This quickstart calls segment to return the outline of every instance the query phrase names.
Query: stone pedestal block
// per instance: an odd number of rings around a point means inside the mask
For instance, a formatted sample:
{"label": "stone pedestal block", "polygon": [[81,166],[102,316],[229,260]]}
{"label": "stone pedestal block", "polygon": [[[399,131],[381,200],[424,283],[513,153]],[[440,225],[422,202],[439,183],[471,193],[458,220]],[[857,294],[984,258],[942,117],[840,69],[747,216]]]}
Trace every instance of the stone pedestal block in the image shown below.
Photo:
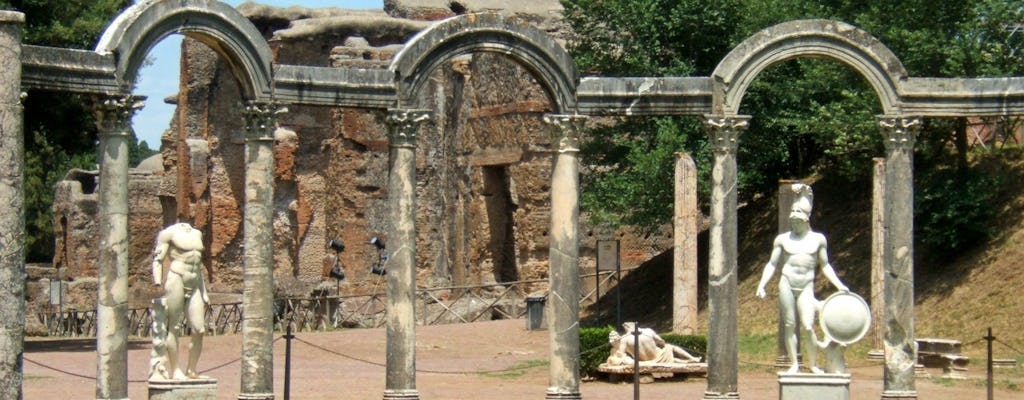
{"label": "stone pedestal block", "polygon": [[850,374],[819,374],[797,373],[778,373],[778,380],[780,387],[780,400],[801,400],[805,399],[826,400],[849,400],[850,396],[849,390]]}
{"label": "stone pedestal block", "polygon": [[217,397],[217,379],[205,378],[203,379],[175,380],[150,380],[148,385],[149,397],[150,400],[215,400]]}

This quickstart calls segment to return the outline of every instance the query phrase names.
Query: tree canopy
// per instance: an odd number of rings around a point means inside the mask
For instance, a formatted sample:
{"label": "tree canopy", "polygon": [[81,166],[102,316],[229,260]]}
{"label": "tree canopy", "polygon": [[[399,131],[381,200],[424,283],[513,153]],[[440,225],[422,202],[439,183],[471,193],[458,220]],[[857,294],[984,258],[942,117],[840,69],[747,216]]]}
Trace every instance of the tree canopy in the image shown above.
{"label": "tree canopy", "polygon": [[[567,45],[583,73],[608,76],[708,76],[723,56],[742,40],[760,30],[782,22],[799,19],[822,18],[848,22],[876,36],[897,55],[912,76],[965,77],[1024,75],[1024,36],[1008,28],[1024,23],[1024,5],[1000,0],[908,0],[901,1],[789,0],[664,1],[658,0],[563,0],[568,23],[576,32]],[[742,139],[738,155],[739,193],[742,199],[773,190],[779,179],[796,179],[823,171],[840,179],[857,180],[870,178],[871,158],[884,155],[875,116],[881,112],[878,97],[862,76],[836,61],[803,58],[773,65],[756,78],[742,101],[741,112],[755,117]],[[584,162],[593,166],[584,177],[581,205],[595,223],[613,226],[634,224],[649,231],[671,221],[674,152],[689,152],[697,161],[702,197],[706,198],[710,160],[705,135],[693,118],[624,118],[616,124],[593,129],[583,150]],[[958,166],[966,180],[966,135],[963,121],[928,119],[917,146],[917,164]],[[921,174],[919,185],[930,185],[928,174]],[[951,189],[956,184],[941,183]]]}
{"label": "tree canopy", "polygon": [[[76,95],[33,91],[23,101],[24,111],[25,161],[26,254],[28,262],[51,261],[54,247],[52,205],[55,185],[72,168],[97,169],[97,132],[89,108],[89,99]],[[24,43],[45,46],[81,49],[92,49],[104,28],[117,14],[130,5],[131,0],[59,0],[0,0],[0,8],[25,12]],[[130,149],[136,157],[144,157],[154,153],[145,146],[141,148],[136,145]]]}

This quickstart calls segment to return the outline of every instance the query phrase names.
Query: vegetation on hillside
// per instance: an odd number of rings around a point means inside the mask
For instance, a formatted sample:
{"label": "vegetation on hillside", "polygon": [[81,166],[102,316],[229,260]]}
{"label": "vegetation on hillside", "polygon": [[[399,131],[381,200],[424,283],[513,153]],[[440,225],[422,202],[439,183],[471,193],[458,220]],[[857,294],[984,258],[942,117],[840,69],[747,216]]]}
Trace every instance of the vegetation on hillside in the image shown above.
{"label": "vegetation on hillside", "polygon": [[[563,0],[568,21],[577,33],[569,42],[569,50],[585,74],[624,76],[707,76],[727,52],[752,33],[775,24],[795,19],[824,18],[849,22],[876,36],[896,54],[912,76],[961,77],[1024,75],[1024,34],[1012,35],[1007,27],[1024,20],[1024,8],[1000,0],[814,1],[770,0],[730,0],[708,7],[701,1],[638,0]],[[875,116],[881,112],[877,96],[861,76],[838,62],[815,59],[799,59],[772,66],[757,78],[744,98],[741,112],[754,117],[739,149],[739,193],[742,202],[773,190],[779,179],[794,179],[826,171],[831,178],[852,182],[869,180],[873,158],[884,154]],[[671,219],[672,187],[674,152],[689,152],[697,162],[702,198],[706,198],[710,158],[704,133],[692,118],[623,118],[618,125],[597,128],[587,136],[593,138],[584,149],[584,160],[598,167],[585,176],[581,205],[596,223],[613,226],[636,225],[651,230]],[[974,213],[963,219],[964,211],[976,210],[987,200],[979,182],[991,188],[999,182],[969,170],[967,131],[965,120],[926,119],[916,150],[916,171],[920,171],[916,191],[926,196],[919,204],[931,216],[946,216],[950,218],[918,218],[923,244],[944,252],[955,252],[988,234],[973,227],[986,224],[990,214]],[[963,197],[960,190],[976,186],[980,188]],[[956,196],[957,202],[932,201]]]}
{"label": "vegetation on hillside", "polygon": [[[96,129],[89,106],[91,100],[84,96],[32,91],[23,101],[24,110],[26,241],[26,257],[28,262],[46,262],[52,259],[54,244],[52,206],[55,185],[71,168],[96,169],[98,140]],[[130,0],[65,1],[61,0],[0,0],[0,9],[17,10],[26,14],[23,42],[27,44],[78,49],[92,49],[104,28],[116,15],[130,4]],[[144,142],[140,147],[133,142],[130,151],[132,165],[154,153]]]}

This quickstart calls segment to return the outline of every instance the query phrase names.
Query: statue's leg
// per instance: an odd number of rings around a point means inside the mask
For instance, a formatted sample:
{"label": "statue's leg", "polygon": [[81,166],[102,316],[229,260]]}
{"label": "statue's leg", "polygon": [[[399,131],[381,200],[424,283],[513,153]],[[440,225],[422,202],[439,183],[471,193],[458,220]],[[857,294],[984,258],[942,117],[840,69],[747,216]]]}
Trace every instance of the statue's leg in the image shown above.
{"label": "statue's leg", "polygon": [[694,356],[681,347],[670,344],[665,345],[669,347],[673,350],[673,356],[687,361],[694,362],[699,362],[700,358]]}
{"label": "statue's leg", "polygon": [[845,346],[835,342],[830,342],[824,349],[826,361],[826,370],[831,373],[845,373],[847,372],[844,354],[845,350]]}
{"label": "statue's leg", "polygon": [[179,354],[178,339],[182,334],[182,324],[184,316],[183,310],[185,301],[183,283],[181,277],[176,273],[172,272],[167,274],[167,279],[164,286],[165,290],[165,304],[167,319],[166,351],[167,351],[168,368],[167,373],[174,379],[182,379],[185,377],[179,366]]}
{"label": "statue's leg", "polygon": [[817,302],[813,294],[813,284],[809,284],[802,292],[797,300],[797,307],[799,314],[801,327],[808,339],[805,346],[807,355],[806,364],[812,373],[822,373],[823,371],[816,366],[817,344],[818,344],[816,334],[813,329],[813,325],[815,321],[816,307]]}
{"label": "statue's leg", "polygon": [[796,304],[793,291],[787,279],[783,276],[780,280],[779,287],[779,305],[783,322],[783,332],[786,349],[791,365],[787,372],[792,373],[798,372],[799,368],[799,364],[797,351],[796,316]]}
{"label": "statue's leg", "polygon": [[186,374],[189,378],[198,378],[199,376],[197,369],[198,360],[202,350],[205,333],[205,304],[200,293],[194,291],[193,294],[189,299],[188,306],[188,316],[187,320],[192,332],[189,348],[189,359]]}
{"label": "statue's leg", "polygon": [[153,318],[152,327],[152,344],[150,368],[150,379],[169,379],[173,376],[168,372],[167,343],[167,318],[164,298],[158,298],[153,300],[152,305]]}

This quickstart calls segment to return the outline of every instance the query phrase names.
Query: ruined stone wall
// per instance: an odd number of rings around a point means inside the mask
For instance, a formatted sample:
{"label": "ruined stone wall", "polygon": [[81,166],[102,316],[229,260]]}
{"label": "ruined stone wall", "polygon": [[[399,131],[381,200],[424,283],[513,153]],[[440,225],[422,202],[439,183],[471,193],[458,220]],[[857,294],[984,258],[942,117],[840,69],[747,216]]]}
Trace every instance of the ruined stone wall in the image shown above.
{"label": "ruined stone wall", "polygon": [[[419,281],[422,286],[481,284],[546,277],[548,206],[551,154],[541,116],[552,109],[546,94],[525,69],[503,56],[482,54],[462,57],[439,68],[421,94],[421,99],[438,113],[422,130],[417,152]],[[381,288],[381,278],[368,272],[377,262],[377,251],[367,242],[376,235],[387,242],[386,197],[388,146],[381,110],[293,106],[280,119],[275,141],[275,278],[281,293],[308,294],[324,280],[334,252],[326,248],[329,239],[341,240],[348,248],[339,256],[348,276],[342,292],[364,292]],[[241,286],[242,183],[244,159],[237,84],[213,51],[187,40],[177,120],[165,148],[165,196],[175,198],[177,217],[192,222],[208,236],[213,291],[238,292]],[[265,31],[278,63],[339,67],[385,68],[402,44],[428,23],[371,12],[277,10],[254,6],[244,11]],[[365,24],[366,19],[378,20],[378,24]],[[285,24],[285,18],[303,18]]]}
{"label": "ruined stone wall", "polygon": [[[29,293],[38,298],[30,303],[30,308],[41,311],[49,300],[49,279],[61,279],[65,281],[63,299],[64,309],[90,309],[95,306],[99,229],[96,216],[98,211],[97,196],[97,171],[70,170],[56,186],[53,210],[56,242],[52,271],[29,276]],[[150,160],[131,170],[129,177],[129,256],[130,308],[146,307],[151,299],[159,294],[149,283],[153,280],[149,266],[156,233],[161,229],[164,219],[162,209],[157,195],[160,187],[159,162]]]}
{"label": "ruined stone wall", "polygon": [[[434,118],[422,127],[417,151],[418,241],[418,287],[485,285],[509,281],[547,278],[550,216],[550,178],[553,156],[542,116],[553,109],[547,94],[526,69],[500,54],[481,53],[458,57],[438,68],[420,94],[421,103],[436,112]],[[338,255],[348,277],[340,287],[343,295],[384,290],[383,278],[369,271],[379,261],[377,249],[368,243],[373,236],[386,239],[388,144],[382,110],[289,105],[275,133],[274,272],[278,295],[334,294],[335,284],[327,275],[336,254],[326,246],[331,239],[343,241],[347,249]],[[213,50],[187,38],[182,47],[182,66],[176,113],[162,140],[162,165],[146,176],[133,175],[131,225],[132,306],[145,305],[153,295],[149,281],[152,240],[161,227],[177,221],[190,222],[204,233],[206,266],[214,302],[236,300],[242,288],[245,145],[240,89],[234,76]],[[461,13],[494,9],[491,1],[441,2],[386,1],[386,12],[331,9],[273,8],[250,3],[239,9],[265,34],[277,63],[334,67],[385,68],[404,43],[432,21]],[[57,265],[65,265],[76,280],[95,275],[95,226],[95,199],[75,192],[73,179],[57,190],[64,227],[59,229]],[[537,0],[507,7],[509,12],[558,37],[564,37],[557,0]],[[593,272],[594,232],[584,224],[580,229],[582,272]],[[621,231],[614,236],[625,241],[624,250],[639,240]],[[542,293],[547,286],[543,281],[518,294]]]}

